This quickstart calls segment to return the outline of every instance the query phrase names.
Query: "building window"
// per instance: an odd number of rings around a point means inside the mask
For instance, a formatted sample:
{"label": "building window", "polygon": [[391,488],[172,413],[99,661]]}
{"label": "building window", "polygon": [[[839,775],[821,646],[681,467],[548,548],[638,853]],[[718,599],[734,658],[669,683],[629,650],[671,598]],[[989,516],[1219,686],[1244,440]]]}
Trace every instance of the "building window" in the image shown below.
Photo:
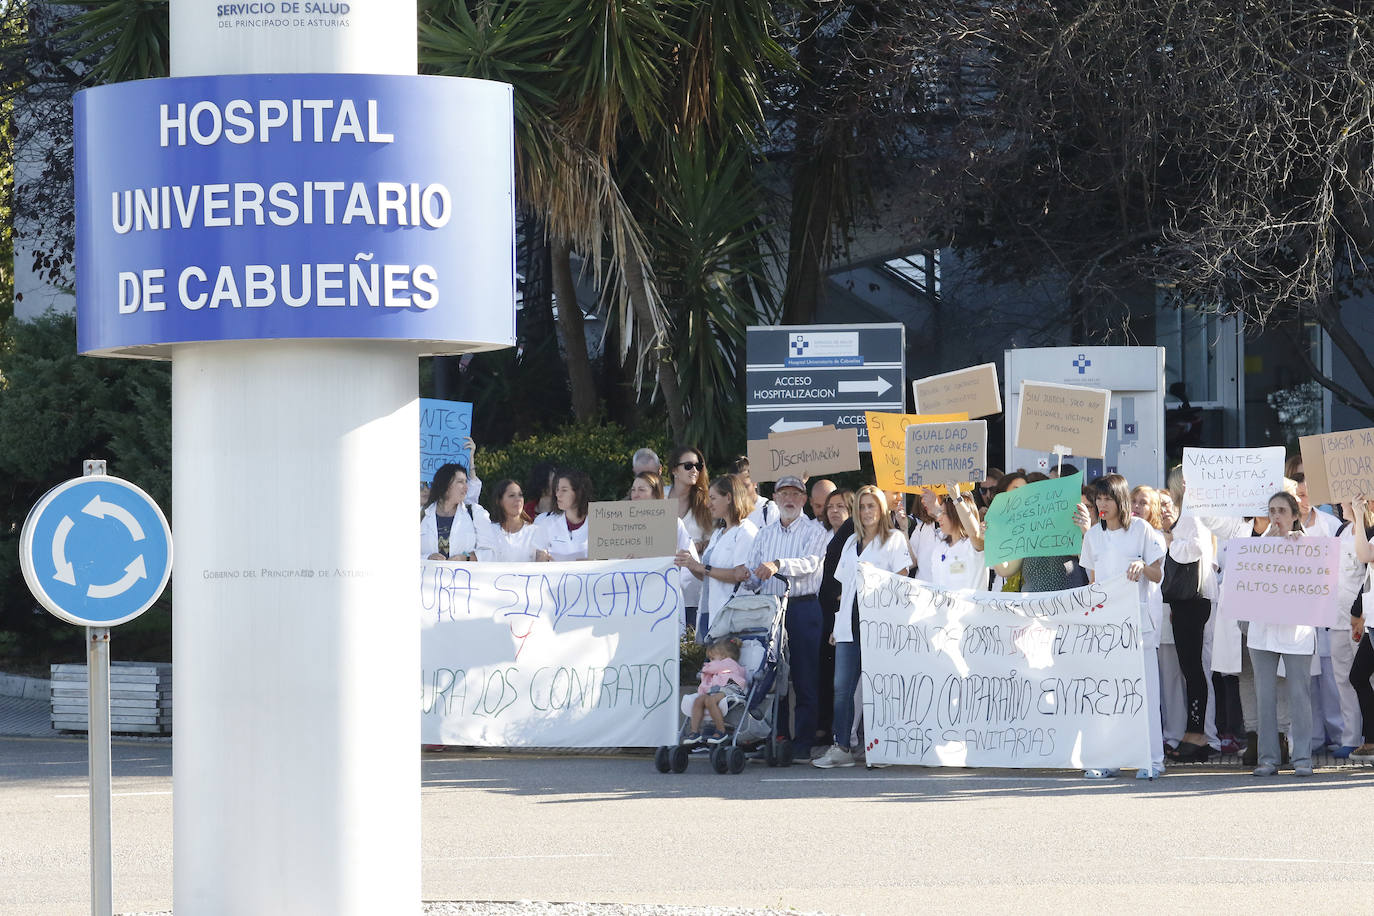
{"label": "building window", "polygon": [[903,284],[918,292],[935,299],[940,298],[941,282],[940,249],[924,249],[907,255],[890,259],[883,263],[882,269]]}

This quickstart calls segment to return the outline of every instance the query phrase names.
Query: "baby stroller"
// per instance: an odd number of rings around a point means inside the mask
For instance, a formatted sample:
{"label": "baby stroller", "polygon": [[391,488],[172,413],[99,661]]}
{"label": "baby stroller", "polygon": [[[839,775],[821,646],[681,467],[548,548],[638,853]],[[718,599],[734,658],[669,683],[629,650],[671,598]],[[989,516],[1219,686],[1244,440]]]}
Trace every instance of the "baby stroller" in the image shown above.
{"label": "baby stroller", "polygon": [[[789,672],[785,623],[789,583],[784,576],[774,575],[784,586],[783,596],[760,595],[734,596],[718,611],[710,614],[709,639],[733,637],[741,641],[741,664],[751,673],[747,691],[742,700],[722,702],[722,714],[731,733],[729,740],[712,746],[710,756],[712,767],[718,774],[743,772],[747,752],[762,747],[767,766],[790,766],[792,761],[791,740],[780,737],[780,711],[788,690]],[[687,769],[692,746],[680,744],[657,748],[654,765],[658,771],[680,773]],[[680,729],[679,740],[685,735],[688,726],[685,720]]]}

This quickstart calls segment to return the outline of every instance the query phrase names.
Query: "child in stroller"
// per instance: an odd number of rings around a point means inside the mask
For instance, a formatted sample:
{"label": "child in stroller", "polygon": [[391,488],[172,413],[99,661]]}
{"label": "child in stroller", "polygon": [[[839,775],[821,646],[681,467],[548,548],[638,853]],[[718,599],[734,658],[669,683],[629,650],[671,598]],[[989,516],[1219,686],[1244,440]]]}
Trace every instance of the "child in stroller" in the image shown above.
{"label": "child in stroller", "polygon": [[692,705],[689,732],[681,739],[684,746],[702,742],[701,729],[704,717],[709,714],[715,729],[707,743],[716,744],[728,740],[727,726],[721,705],[728,697],[737,701],[745,699],[748,682],[748,674],[739,662],[741,641],[731,636],[714,640],[707,647],[707,661],[701,669],[701,682]]}

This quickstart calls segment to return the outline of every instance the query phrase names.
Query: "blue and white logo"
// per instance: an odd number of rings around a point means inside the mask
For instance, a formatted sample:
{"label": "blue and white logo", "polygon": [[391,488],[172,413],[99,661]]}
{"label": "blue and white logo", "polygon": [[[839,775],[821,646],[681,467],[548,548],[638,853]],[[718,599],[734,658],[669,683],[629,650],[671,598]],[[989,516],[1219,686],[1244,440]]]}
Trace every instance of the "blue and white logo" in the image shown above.
{"label": "blue and white logo", "polygon": [[1085,375],[1088,368],[1092,366],[1092,361],[1088,358],[1086,354],[1081,353],[1072,361],[1072,365],[1076,368],[1079,375]]}
{"label": "blue and white logo", "polygon": [[113,626],[133,619],[151,607],[166,587],[172,567],[171,531],[158,505],[139,487],[118,478],[100,475],[72,479],[50,490],[32,509],[21,532],[20,560],[27,584],[40,603],[55,616],[74,624],[88,626]]}

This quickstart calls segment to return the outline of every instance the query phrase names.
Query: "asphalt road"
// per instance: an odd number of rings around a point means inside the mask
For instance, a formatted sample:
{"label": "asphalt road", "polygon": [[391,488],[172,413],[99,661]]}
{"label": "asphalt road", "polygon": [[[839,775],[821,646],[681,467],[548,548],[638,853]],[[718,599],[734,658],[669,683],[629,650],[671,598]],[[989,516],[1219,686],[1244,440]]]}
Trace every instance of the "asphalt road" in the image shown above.
{"label": "asphalt road", "polygon": [[[659,775],[646,757],[533,756],[450,752],[425,756],[423,767],[423,895],[426,900],[534,900],[748,906],[843,914],[989,911],[1158,913],[1161,909],[1363,911],[1374,907],[1374,853],[1364,841],[1364,828],[1374,820],[1374,769],[1327,770],[1306,781],[1286,775],[1266,780],[1212,768],[1173,772],[1153,784],[1128,778],[1092,783],[1072,773],[899,769],[748,768],[741,776],[718,776],[698,757],[684,775]],[[87,912],[85,742],[68,739],[0,739],[0,913],[30,916]],[[171,908],[171,749],[167,744],[115,743],[115,911],[163,910]]]}

